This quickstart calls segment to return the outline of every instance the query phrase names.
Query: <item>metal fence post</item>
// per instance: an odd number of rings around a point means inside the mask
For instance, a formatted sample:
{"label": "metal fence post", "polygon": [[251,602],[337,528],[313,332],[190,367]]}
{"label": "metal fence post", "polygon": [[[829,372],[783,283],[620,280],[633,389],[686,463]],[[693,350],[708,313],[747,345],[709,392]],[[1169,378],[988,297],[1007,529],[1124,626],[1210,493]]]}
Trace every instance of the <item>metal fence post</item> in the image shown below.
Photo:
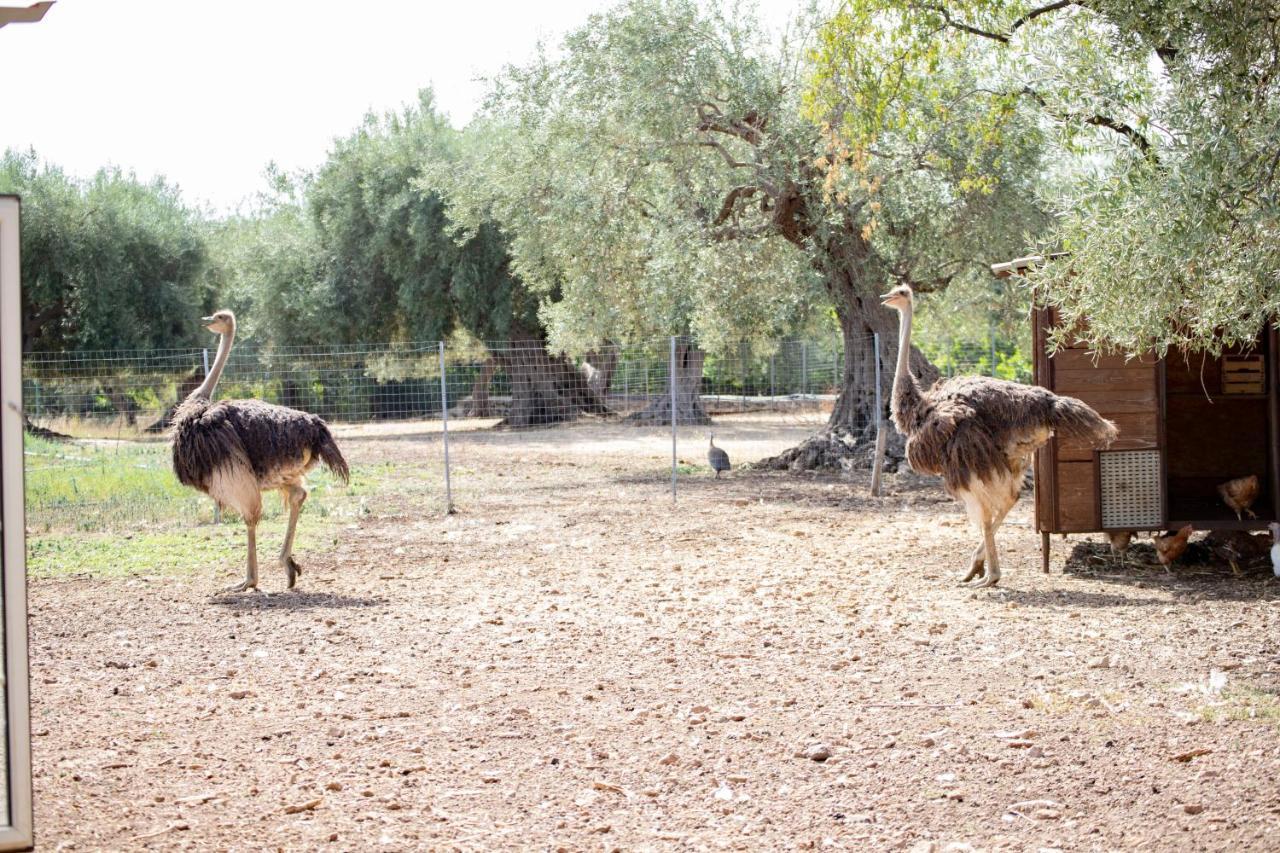
{"label": "metal fence post", "polygon": [[747,349],[746,340],[740,342],[739,350],[740,366],[740,375],[742,384],[741,393],[741,410],[745,413],[747,406]]}
{"label": "metal fence post", "polygon": [[671,427],[672,447],[672,479],[671,486],[673,505],[676,501],[677,497],[677,381],[676,368],[676,336],[671,336],[670,341],[669,376]]}
{"label": "metal fence post", "polygon": [[446,514],[452,514],[454,510],[451,491],[449,446],[448,423],[448,405],[445,348],[445,342],[440,340],[439,345],[440,383],[442,411],[442,426],[444,466],[444,474],[446,494]]}
{"label": "metal fence post", "polygon": [[881,497],[881,487],[882,473],[887,441],[887,429],[888,425],[884,417],[881,385],[882,379],[881,352],[881,341],[879,333],[874,333],[873,338],[875,366],[875,414],[877,426],[875,452],[873,460],[871,491],[872,496]]}

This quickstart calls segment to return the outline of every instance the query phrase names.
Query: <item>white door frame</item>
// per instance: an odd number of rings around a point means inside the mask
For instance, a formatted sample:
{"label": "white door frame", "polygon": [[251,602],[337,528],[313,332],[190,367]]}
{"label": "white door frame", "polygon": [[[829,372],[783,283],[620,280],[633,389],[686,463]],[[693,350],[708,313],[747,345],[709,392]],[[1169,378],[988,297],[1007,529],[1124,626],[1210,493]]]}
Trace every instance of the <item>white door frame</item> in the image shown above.
{"label": "white door frame", "polygon": [[21,382],[21,315],[19,250],[20,200],[14,195],[0,195],[0,461],[3,473],[0,479],[0,536],[2,540],[3,638],[3,683],[0,690],[4,703],[3,737],[7,759],[7,815],[0,811],[0,851],[31,849],[33,845],[33,820],[25,550],[22,389]]}

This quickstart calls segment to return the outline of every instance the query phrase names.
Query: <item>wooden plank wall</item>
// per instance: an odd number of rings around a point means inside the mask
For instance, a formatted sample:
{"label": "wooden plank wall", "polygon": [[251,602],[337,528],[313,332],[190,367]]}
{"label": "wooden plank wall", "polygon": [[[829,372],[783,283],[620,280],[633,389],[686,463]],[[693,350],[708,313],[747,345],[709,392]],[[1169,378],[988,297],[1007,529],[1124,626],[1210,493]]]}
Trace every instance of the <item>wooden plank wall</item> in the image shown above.
{"label": "wooden plank wall", "polygon": [[[1130,358],[1094,355],[1080,343],[1060,351],[1048,360],[1047,380],[1039,376],[1039,382],[1055,393],[1078,398],[1118,425],[1121,434],[1113,449],[1146,449],[1159,447],[1161,442],[1160,361],[1152,356]],[[1098,506],[1096,458],[1094,449],[1085,442],[1054,438],[1047,454],[1052,461],[1052,499],[1037,502],[1038,527],[1053,532],[1085,532],[1101,530]],[[1056,324],[1057,318],[1053,312],[1039,312],[1037,318],[1042,323]],[[1045,335],[1038,331],[1036,339],[1041,342]]]}

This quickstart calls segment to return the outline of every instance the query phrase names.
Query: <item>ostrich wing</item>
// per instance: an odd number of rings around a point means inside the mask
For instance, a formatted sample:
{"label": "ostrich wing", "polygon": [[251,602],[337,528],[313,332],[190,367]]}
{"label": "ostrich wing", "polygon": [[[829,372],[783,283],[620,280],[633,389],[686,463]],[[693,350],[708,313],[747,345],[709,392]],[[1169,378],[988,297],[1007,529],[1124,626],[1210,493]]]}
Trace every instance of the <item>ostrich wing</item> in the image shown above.
{"label": "ostrich wing", "polygon": [[183,404],[175,418],[172,434],[172,455],[175,474],[182,484],[208,492],[214,471],[221,468],[250,468],[250,463],[239,435],[227,418],[225,409],[221,405],[209,406],[207,401],[198,400]]}
{"label": "ostrich wing", "polygon": [[976,409],[962,398],[945,396],[933,401],[932,411],[907,442],[907,458],[912,468],[918,471],[942,476],[947,490],[953,493],[967,487],[973,478],[989,482],[1008,475],[1013,469],[1004,441],[992,431]]}

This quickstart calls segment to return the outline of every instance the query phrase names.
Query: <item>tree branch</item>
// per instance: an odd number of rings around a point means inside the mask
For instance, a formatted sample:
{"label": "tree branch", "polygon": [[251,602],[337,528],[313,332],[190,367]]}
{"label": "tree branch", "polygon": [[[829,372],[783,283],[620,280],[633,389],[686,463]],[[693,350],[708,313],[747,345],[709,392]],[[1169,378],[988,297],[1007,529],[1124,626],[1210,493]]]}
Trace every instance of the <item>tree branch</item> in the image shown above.
{"label": "tree branch", "polygon": [[1075,118],[1091,125],[1111,130],[1127,138],[1152,163],[1158,162],[1158,158],[1150,141],[1134,127],[1122,121],[1100,114],[1084,115],[1086,114],[1058,113],[1051,110],[1045,98],[1030,87],[1024,87],[1020,92],[1034,99],[1043,109],[1062,120]]}
{"label": "tree branch", "polygon": [[1082,5],[1078,0],[1054,0],[1056,1],[1031,10],[1013,21],[1005,32],[996,32],[982,29],[953,18],[948,10],[942,4],[924,4],[923,7],[940,15],[949,27],[980,37],[1008,44],[1017,30],[1034,19],[1069,6]]}
{"label": "tree branch", "polygon": [[737,203],[740,198],[749,198],[758,192],[758,188],[751,185],[743,185],[735,188],[728,193],[723,202],[720,212],[712,223],[713,226],[722,226],[733,214]]}
{"label": "tree branch", "polygon": [[1099,114],[1082,117],[1083,121],[1088,124],[1109,129],[1126,137],[1139,149],[1146,158],[1154,162],[1157,158],[1150,142],[1138,131],[1130,125]]}

